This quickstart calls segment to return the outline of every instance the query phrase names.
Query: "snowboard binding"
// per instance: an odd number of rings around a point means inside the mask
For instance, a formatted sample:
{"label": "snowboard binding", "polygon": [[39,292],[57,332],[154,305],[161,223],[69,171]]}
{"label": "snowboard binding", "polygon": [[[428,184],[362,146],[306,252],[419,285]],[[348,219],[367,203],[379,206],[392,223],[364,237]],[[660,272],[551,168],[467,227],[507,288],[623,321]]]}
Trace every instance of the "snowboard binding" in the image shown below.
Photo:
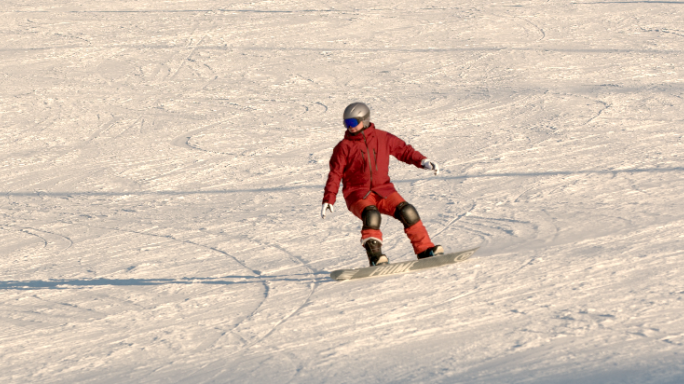
{"label": "snowboard binding", "polygon": [[439,255],[443,255],[444,253],[443,247],[440,245],[436,245],[436,246],[429,248],[426,250],[418,254],[417,257],[418,259],[422,259]]}
{"label": "snowboard binding", "polygon": [[375,266],[387,264],[389,263],[389,259],[386,255],[382,254],[381,245],[382,247],[382,242],[374,238],[364,239],[363,245],[366,251],[369,261],[370,266]]}

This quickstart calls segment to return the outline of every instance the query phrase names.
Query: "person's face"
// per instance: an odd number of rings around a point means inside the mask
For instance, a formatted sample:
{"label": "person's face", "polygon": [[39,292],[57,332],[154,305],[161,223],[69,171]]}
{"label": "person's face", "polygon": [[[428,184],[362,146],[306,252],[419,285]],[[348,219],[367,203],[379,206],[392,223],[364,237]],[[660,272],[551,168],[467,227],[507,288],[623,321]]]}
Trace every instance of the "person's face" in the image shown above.
{"label": "person's face", "polygon": [[359,132],[363,129],[363,123],[361,120],[357,126],[353,127],[349,127],[348,130],[351,134],[355,134]]}

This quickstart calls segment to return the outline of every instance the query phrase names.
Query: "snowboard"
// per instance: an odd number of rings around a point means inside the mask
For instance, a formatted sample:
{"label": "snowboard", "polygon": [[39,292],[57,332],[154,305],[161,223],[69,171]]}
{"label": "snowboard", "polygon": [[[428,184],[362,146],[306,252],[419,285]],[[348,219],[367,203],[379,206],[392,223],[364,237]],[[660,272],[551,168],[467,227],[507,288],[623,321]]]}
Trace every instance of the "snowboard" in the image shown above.
{"label": "snowboard", "polygon": [[366,278],[408,273],[414,272],[461,262],[467,260],[478,248],[466,250],[453,253],[448,253],[423,259],[369,267],[352,269],[342,269],[331,272],[330,277],[334,280],[340,281]]}

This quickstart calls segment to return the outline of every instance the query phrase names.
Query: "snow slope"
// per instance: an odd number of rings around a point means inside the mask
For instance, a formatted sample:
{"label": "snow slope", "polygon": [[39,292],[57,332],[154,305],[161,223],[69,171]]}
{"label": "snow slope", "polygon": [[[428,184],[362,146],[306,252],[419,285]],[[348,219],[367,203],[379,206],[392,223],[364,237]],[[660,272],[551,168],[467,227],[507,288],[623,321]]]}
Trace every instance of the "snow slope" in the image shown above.
{"label": "snow slope", "polygon": [[[298,1],[6,0],[0,4],[0,218],[0,383],[684,383],[684,146],[684,1],[359,1],[307,0]],[[435,242],[453,250],[482,245],[469,262],[416,274],[341,283],[329,280],[330,270],[365,265],[365,255],[358,243],[360,225],[339,200],[336,213],[322,221],[319,214],[329,155],[342,136],[341,112],[348,103],[359,100],[370,104],[376,126],[394,133],[443,166],[440,176],[394,161],[390,173],[402,195],[416,206]],[[385,219],[385,250],[395,262],[415,257],[398,221]]]}

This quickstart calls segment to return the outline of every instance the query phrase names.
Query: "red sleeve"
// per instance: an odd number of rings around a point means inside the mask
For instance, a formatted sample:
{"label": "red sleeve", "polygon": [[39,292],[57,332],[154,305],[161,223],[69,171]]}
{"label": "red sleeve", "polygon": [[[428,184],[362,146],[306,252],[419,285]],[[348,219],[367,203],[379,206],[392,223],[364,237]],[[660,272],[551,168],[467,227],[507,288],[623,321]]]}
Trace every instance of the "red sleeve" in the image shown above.
{"label": "red sleeve", "polygon": [[334,205],[336,201],[336,197],[339,190],[340,182],[342,178],[347,159],[341,144],[340,142],[334,149],[329,164],[330,169],[324,192],[323,203],[328,203]]}
{"label": "red sleeve", "polygon": [[427,158],[419,152],[414,149],[411,145],[407,145],[404,141],[393,135],[388,133],[387,138],[389,145],[390,154],[399,160],[405,163],[413,165],[419,168],[422,168],[421,161]]}

